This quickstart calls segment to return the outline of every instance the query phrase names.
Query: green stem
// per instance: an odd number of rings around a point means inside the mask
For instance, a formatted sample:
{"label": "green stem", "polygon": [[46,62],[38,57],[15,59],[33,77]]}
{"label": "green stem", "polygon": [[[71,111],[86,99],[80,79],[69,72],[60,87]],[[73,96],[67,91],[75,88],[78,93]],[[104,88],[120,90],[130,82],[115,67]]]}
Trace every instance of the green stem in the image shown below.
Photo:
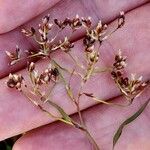
{"label": "green stem", "polygon": [[100,149],[96,142],[87,129],[86,131],[85,129],[85,132],[87,136],[87,137],[93,146],[94,150],[100,150]]}
{"label": "green stem", "polygon": [[100,149],[98,145],[90,133],[85,126],[79,124],[73,121],[71,122],[73,123],[75,128],[79,129],[85,133],[89,141],[93,146],[94,150],[100,150]]}

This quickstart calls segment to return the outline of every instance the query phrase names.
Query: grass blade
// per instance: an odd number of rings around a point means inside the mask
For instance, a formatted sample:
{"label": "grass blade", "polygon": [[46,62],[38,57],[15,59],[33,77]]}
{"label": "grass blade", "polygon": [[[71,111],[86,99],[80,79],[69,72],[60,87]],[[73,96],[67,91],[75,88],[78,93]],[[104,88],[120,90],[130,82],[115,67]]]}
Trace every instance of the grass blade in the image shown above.
{"label": "grass blade", "polygon": [[57,109],[62,116],[63,119],[68,122],[72,122],[72,120],[69,116],[68,114],[67,116],[67,114],[60,106],[53,102],[49,100],[48,102],[47,100],[48,103]]}
{"label": "grass blade", "polygon": [[144,110],[150,101],[150,99],[149,99],[138,109],[139,110],[130,117],[123,122],[118,129],[113,138],[113,150],[114,148],[122,133],[123,128],[130,123],[136,119]]}

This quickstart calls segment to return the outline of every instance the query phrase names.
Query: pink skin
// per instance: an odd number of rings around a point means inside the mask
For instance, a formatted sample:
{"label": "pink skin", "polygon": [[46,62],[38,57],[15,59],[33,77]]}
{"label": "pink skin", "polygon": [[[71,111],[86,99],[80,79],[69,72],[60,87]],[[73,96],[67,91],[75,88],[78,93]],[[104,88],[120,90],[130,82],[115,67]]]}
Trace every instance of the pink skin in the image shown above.
{"label": "pink skin", "polygon": [[[61,0],[36,0],[36,2],[33,0],[12,0],[14,1],[8,0],[1,0],[0,3],[1,9],[0,16],[1,20],[0,27],[0,33],[4,33],[14,29],[37,16],[46,10],[52,7],[60,1]],[[9,23],[8,21],[9,19]]]}
{"label": "pink skin", "polygon": [[[20,22],[20,20],[18,20],[24,13],[25,12],[19,11],[12,13],[12,15],[14,15],[18,12],[17,16],[12,16],[11,18],[17,18],[12,20],[14,21],[15,19],[15,25],[22,25],[16,28],[10,18],[7,21],[9,20],[9,23],[4,23],[3,18],[7,18],[10,16],[8,15],[4,15],[0,16],[1,20],[0,26],[4,26],[0,28],[0,30],[3,29],[3,32],[0,32],[5,34],[0,34],[0,50],[2,51],[0,57],[0,78],[4,77],[9,74],[10,71],[15,71],[19,70],[24,67],[24,63],[20,64],[16,66],[8,67],[8,60],[5,54],[5,50],[12,51],[13,51],[16,45],[16,44],[20,46],[22,50],[31,49],[37,48],[37,47],[33,41],[29,38],[25,38],[19,31],[23,28],[27,28],[32,26],[37,27],[39,23],[41,20],[41,18],[48,14],[50,14],[51,19],[56,18],[61,19],[67,17],[74,17],[77,13],[81,16],[91,16],[93,19],[94,25],[101,18],[103,22],[108,23],[116,18],[117,15],[120,10],[129,11],[147,2],[149,0],[131,0],[133,1],[126,0],[122,1],[118,0],[111,0],[106,3],[106,1],[97,1],[95,0],[94,4],[93,1],[89,1],[83,0],[84,1],[77,0],[71,1],[73,0],[68,0],[64,2],[62,1],[53,7],[44,12],[39,16],[31,20],[29,19],[32,19],[30,17],[31,13],[26,13],[25,14],[29,15],[27,20],[30,20],[30,21],[29,22],[24,24],[24,21]],[[74,40],[76,40],[82,35],[80,34],[72,36]],[[10,29],[8,33],[4,33],[5,32],[7,31],[7,25]],[[0,3],[9,4],[4,1],[5,2],[0,2]],[[6,7],[0,7],[4,9],[5,11]],[[14,1],[13,0],[13,5],[15,5]],[[51,2],[49,6],[52,6]],[[11,32],[10,30],[15,29]],[[68,32],[66,32],[67,36]],[[3,11],[0,12],[1,14]],[[16,5],[18,4],[17,2]],[[32,6],[31,4],[30,7]],[[13,6],[16,7],[18,6]],[[9,40],[9,45],[8,43]]]}
{"label": "pink skin", "polygon": [[[149,16],[150,4],[148,3],[141,7],[137,8],[136,7],[147,2],[143,0],[126,1],[112,0],[107,2],[101,1],[95,1],[94,5],[89,0],[87,4],[83,1],[82,5],[79,1],[67,1],[63,1],[46,11],[45,14],[50,13],[52,18],[61,18],[62,11],[64,16],[73,16],[78,13],[81,16],[90,16],[94,18],[95,24],[98,19],[91,9],[97,8],[97,13],[102,20],[109,22],[116,18],[116,14],[121,10],[127,11],[126,18],[126,25],[112,36],[108,41],[104,43],[101,50],[102,54],[105,58],[102,62],[105,66],[109,66],[113,60],[114,49],[116,53],[120,47],[128,58],[128,65],[127,70],[131,73],[135,73],[143,75],[144,79],[148,79],[150,74],[149,70],[150,58],[149,50],[150,44],[150,20]],[[1,97],[0,106],[0,115],[1,113],[0,122],[1,125],[0,130],[0,140],[4,139],[23,132],[27,131],[54,121],[37,109],[20,94],[11,90],[4,86],[5,78],[1,79],[0,90],[1,88],[0,99]],[[29,132],[20,139],[14,146],[14,150],[22,150],[26,149],[31,150],[35,149],[45,150],[49,149],[60,150],[64,145],[64,149],[71,149],[76,150],[81,149],[86,150],[90,147],[87,141],[83,135],[74,129],[60,123],[55,123]],[[108,107],[109,106],[99,105],[92,107],[84,112],[84,117],[89,128],[100,146],[105,150],[109,150],[112,144],[111,142],[114,132],[123,119],[137,110],[141,103],[149,97],[148,90],[141,99],[140,97],[132,108],[126,108],[124,109]],[[148,150],[150,147],[148,144],[148,140],[150,135],[150,130],[148,117],[149,105],[140,118],[129,126],[128,130],[124,133],[115,149],[131,150],[130,149]],[[7,33],[0,35],[0,49],[3,49],[1,56],[0,74],[1,78],[7,76],[10,71],[20,71],[24,74],[25,70],[23,70],[24,62],[19,66],[13,67],[10,70],[6,64],[8,61],[5,56],[4,50],[9,50],[17,44],[23,49],[35,48],[33,41],[25,38],[19,33],[20,28],[19,28]],[[91,85],[92,89],[92,81],[98,81],[98,84],[103,87],[97,90],[95,89],[98,96],[103,99],[112,99],[116,102],[122,102],[124,98],[113,98],[120,95],[114,84],[110,79],[109,75],[104,74],[93,79],[86,88],[86,91],[90,90]],[[14,25],[22,25],[22,27],[36,25],[44,14],[36,18],[25,24],[24,23],[34,17],[32,13],[25,17],[22,21],[18,20],[17,21],[18,15],[22,16],[21,11],[13,14],[16,19],[15,23],[10,21],[7,29],[5,22],[2,18],[1,26],[3,26],[1,33],[2,33],[17,27]],[[77,112],[72,106],[72,105],[66,97],[62,86],[60,85],[54,92],[52,97],[70,114]],[[81,104],[82,110],[95,104],[95,102],[91,101],[84,97]],[[80,56],[80,50],[82,48],[79,40],[73,52]],[[67,60],[62,54],[55,57],[65,64]],[[42,66],[47,62],[39,61],[38,66]],[[14,4],[13,8],[20,7],[18,3]],[[5,9],[7,2],[1,2],[4,3],[3,9]],[[112,22],[110,26],[115,26],[116,22]],[[78,39],[78,35],[74,35],[74,40]],[[74,10],[70,14],[68,9]],[[54,0],[50,5],[52,6],[55,2]],[[38,6],[31,6],[31,8],[35,8]],[[55,114],[55,110],[50,108]],[[59,91],[58,95],[54,94]],[[134,9],[130,13],[130,9]],[[71,8],[66,9],[68,6]],[[44,9],[39,12],[40,14]],[[4,11],[5,14],[8,11]]]}

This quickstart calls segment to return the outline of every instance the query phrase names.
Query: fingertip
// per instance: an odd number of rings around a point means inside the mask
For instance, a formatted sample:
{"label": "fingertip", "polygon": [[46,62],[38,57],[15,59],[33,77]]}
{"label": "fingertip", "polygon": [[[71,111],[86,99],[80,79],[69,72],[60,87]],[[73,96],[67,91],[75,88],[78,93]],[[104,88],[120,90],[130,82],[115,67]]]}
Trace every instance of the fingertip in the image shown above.
{"label": "fingertip", "polygon": [[44,0],[46,1],[41,0],[33,1],[29,0],[23,1],[13,0],[13,3],[12,0],[6,0],[4,1],[0,1],[1,10],[0,13],[0,34],[2,34],[10,31],[25,23],[33,18],[37,16],[41,13],[55,5],[56,3],[60,1],[61,0]]}

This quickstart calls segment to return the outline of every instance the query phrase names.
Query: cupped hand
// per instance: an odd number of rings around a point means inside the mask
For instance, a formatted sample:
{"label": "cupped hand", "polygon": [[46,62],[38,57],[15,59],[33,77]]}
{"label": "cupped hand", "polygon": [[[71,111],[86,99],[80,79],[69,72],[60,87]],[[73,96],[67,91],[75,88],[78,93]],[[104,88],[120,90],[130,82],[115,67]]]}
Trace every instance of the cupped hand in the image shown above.
{"label": "cupped hand", "polygon": [[[9,73],[19,71],[23,74],[25,72],[24,68],[27,63],[23,62],[12,67],[8,66],[8,60],[5,51],[13,51],[13,50],[17,44],[24,51],[27,49],[36,49],[37,47],[33,41],[23,36],[20,31],[23,28],[33,26],[37,26],[43,16],[49,13],[52,20],[55,18],[62,19],[68,17],[73,17],[77,14],[84,17],[91,16],[96,24],[99,19],[113,27],[115,25],[115,21],[118,12],[122,10],[126,12],[126,22],[124,27],[116,32],[109,40],[102,45],[101,52],[104,59],[102,63],[108,65],[113,61],[114,55],[118,49],[122,49],[123,53],[128,56],[128,63],[127,72],[143,75],[145,80],[149,78],[150,73],[149,69],[150,59],[149,49],[150,45],[150,19],[149,15],[150,5],[147,0],[119,1],[120,0],[105,1],[75,0],[77,1],[66,0],[62,1],[56,0],[51,1],[47,0],[43,1],[39,0],[35,1],[14,1],[10,9],[10,0],[0,2],[2,10],[0,13],[1,18],[0,25],[0,47],[1,51],[0,60],[1,61],[0,66],[0,107],[0,140],[22,133],[27,132],[24,136],[22,136],[14,146],[13,150],[22,150],[26,149],[31,150],[47,150],[51,149],[55,150],[59,150],[63,149],[68,150],[73,149],[71,150],[91,149],[90,145],[84,135],[79,131],[61,123],[55,122],[42,112],[31,104],[27,99],[17,92],[9,90],[5,85],[6,78]],[[112,138],[117,128],[122,121],[137,110],[143,102],[149,98],[148,88],[134,103],[132,106],[125,108],[111,107],[100,104],[95,106],[92,106],[96,103],[85,98],[81,98],[81,105],[82,109],[89,108],[83,112],[85,121],[91,133],[94,137],[102,150],[109,150],[112,146]],[[150,145],[148,140],[150,136],[149,115],[149,105],[142,115],[125,130],[116,147],[116,149],[131,150],[150,150]],[[94,79],[93,80],[87,90],[91,88],[97,93],[101,99],[105,99],[121,103],[124,101],[124,97],[119,96],[120,94],[108,75],[104,74]],[[76,112],[76,110],[72,105],[65,95],[65,90],[61,87],[57,87],[53,94],[53,99],[66,110],[67,113],[72,114]],[[77,56],[79,53],[82,48],[81,40],[78,40],[83,33],[79,33],[73,36],[73,39],[76,43],[74,50]],[[41,68],[47,63],[43,60],[36,63]],[[55,57],[65,63],[65,59],[61,55],[55,56]],[[99,86],[95,88],[94,81],[98,82]],[[42,126],[49,123],[53,124]]]}

